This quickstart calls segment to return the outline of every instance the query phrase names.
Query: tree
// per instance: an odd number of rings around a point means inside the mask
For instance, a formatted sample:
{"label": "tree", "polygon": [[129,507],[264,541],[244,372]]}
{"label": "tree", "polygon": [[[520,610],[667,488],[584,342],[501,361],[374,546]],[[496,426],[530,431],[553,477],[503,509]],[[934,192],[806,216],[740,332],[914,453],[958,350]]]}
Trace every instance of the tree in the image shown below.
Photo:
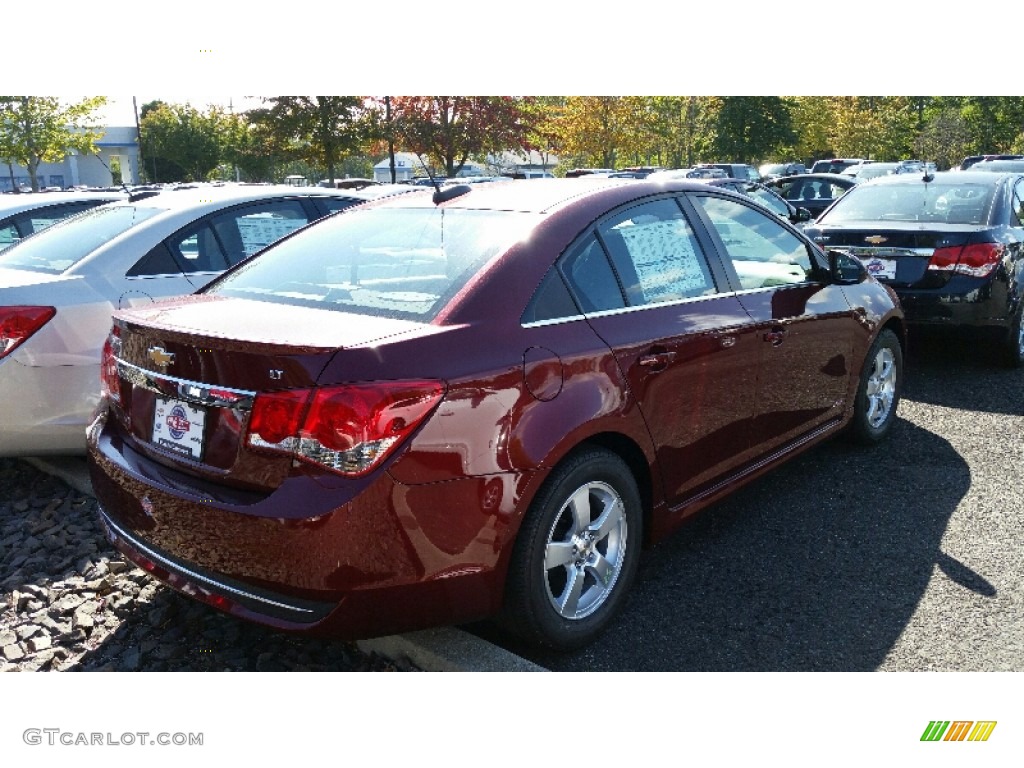
{"label": "tree", "polygon": [[62,103],[57,97],[5,96],[0,98],[0,156],[10,166],[15,163],[26,167],[33,191],[39,191],[37,171],[43,162],[61,162],[71,149],[87,155],[95,151],[95,143],[102,135],[102,130],[93,124],[96,111],[106,103],[105,97],[92,97],[70,104]]}
{"label": "tree", "polygon": [[524,100],[511,97],[407,96],[391,98],[391,102],[397,131],[402,141],[412,151],[426,156],[442,165],[447,176],[455,176],[470,157],[483,155],[523,147],[532,126],[532,113],[524,107]]}
{"label": "tree", "polygon": [[711,149],[716,135],[715,116],[717,112],[717,99],[710,97],[684,96],[662,96],[650,98],[651,128],[654,154],[658,157],[658,164],[671,168],[692,166],[703,159],[712,157]]}
{"label": "tree", "polygon": [[277,150],[290,157],[325,169],[328,178],[335,179],[338,162],[344,154],[358,149],[363,137],[361,118],[365,99],[357,96],[279,96],[264,99],[268,107],[248,111],[248,118],[263,129]]}
{"label": "tree", "polygon": [[717,130],[714,145],[717,156],[724,160],[732,162],[759,162],[778,153],[780,148],[793,143],[795,137],[788,103],[780,97],[743,97],[722,97],[717,122]]}
{"label": "tree", "polygon": [[620,97],[611,96],[589,97],[568,97],[559,120],[558,133],[564,155],[562,159],[576,165],[614,168],[619,154],[629,143],[631,126],[635,116],[631,104]]}
{"label": "tree", "polygon": [[145,110],[140,122],[142,137],[146,147],[147,161],[152,166],[154,175],[153,181],[203,181],[219,164],[226,131],[226,117],[220,107],[211,107],[204,113],[188,104],[161,104]]}

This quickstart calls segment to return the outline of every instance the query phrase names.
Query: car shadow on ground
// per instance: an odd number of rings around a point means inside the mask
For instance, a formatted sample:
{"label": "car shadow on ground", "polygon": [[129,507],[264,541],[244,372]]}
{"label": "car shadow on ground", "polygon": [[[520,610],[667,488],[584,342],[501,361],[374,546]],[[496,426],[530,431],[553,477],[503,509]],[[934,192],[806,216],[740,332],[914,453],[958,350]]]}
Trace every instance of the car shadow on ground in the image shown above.
{"label": "car shadow on ground", "polygon": [[904,399],[940,406],[1019,416],[1024,414],[1024,370],[1007,368],[1002,362],[996,345],[986,340],[977,340],[965,336],[930,333],[916,333],[911,336],[905,365],[907,374],[903,394]]}
{"label": "car shadow on ground", "polygon": [[959,574],[958,582],[986,595],[994,591],[989,583],[939,551],[949,519],[971,485],[969,467],[946,440],[901,418],[884,444],[866,449],[837,438],[810,451],[698,515],[682,529],[643,554],[638,578],[623,614],[595,643],[585,649],[565,654],[532,650],[488,627],[474,626],[473,630],[540,665],[556,670],[731,671],[874,670],[880,665],[908,623],[936,568]]}

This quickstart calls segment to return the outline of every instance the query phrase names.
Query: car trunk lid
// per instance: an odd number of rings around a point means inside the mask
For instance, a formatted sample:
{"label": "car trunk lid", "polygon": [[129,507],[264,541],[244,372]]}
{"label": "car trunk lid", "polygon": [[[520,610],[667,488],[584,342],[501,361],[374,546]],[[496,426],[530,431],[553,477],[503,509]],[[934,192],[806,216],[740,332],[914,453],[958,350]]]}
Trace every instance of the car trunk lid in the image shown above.
{"label": "car trunk lid", "polygon": [[[323,369],[339,349],[373,344],[390,335],[403,333],[421,324],[406,321],[364,317],[333,311],[242,299],[197,295],[163,302],[148,308],[119,311],[104,357],[104,380],[116,393],[113,410],[123,435],[141,452],[155,460],[192,474],[239,486],[269,489],[277,486],[292,466],[290,458],[253,451],[246,443],[246,434],[255,399],[261,394],[314,388]],[[109,374],[116,363],[116,377]]]}
{"label": "car trunk lid", "polygon": [[951,258],[954,265],[966,245],[986,239],[978,234],[986,228],[972,225],[948,225],[941,230],[923,227],[919,224],[893,225],[881,229],[876,222],[864,222],[861,227],[854,223],[844,228],[815,227],[808,234],[823,248],[844,250],[858,257],[873,276],[895,288],[937,288],[945,285],[952,273],[950,269],[936,268],[940,264],[946,264]]}

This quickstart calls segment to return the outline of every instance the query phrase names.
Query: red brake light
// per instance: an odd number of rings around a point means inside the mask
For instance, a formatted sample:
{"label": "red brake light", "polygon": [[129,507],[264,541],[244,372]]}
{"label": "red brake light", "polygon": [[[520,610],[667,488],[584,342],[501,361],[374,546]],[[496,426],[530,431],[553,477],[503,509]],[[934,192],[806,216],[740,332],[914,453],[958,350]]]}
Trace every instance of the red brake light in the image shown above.
{"label": "red brake light", "polygon": [[975,277],[988,277],[1001,261],[1004,249],[1003,245],[996,243],[978,243],[965,246],[955,246],[936,249],[929,260],[928,269],[939,271],[947,271]]}
{"label": "red brake light", "polygon": [[291,454],[297,459],[323,466],[342,475],[362,475],[374,469],[402,443],[433,410],[444,394],[443,384],[436,381],[399,381],[348,385],[258,395],[254,401],[247,440],[251,448]]}
{"label": "red brake light", "polygon": [[111,401],[119,403],[121,399],[120,388],[120,381],[117,366],[117,358],[121,352],[120,328],[114,325],[108,335],[102,351],[100,371],[101,389],[102,395]]}
{"label": "red brake light", "polygon": [[10,307],[0,307],[0,359],[6,356],[53,318],[56,313],[55,307],[41,306],[14,306]]}
{"label": "red brake light", "polygon": [[258,395],[254,401],[250,420],[248,441],[253,447],[290,452],[293,450],[310,395],[310,390],[291,390]]}

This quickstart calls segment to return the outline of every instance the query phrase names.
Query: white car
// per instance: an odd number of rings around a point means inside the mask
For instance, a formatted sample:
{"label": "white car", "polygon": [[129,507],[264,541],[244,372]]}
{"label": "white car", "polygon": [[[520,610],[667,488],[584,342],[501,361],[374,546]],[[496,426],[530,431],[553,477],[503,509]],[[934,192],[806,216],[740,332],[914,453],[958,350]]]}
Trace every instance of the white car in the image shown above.
{"label": "white car", "polygon": [[124,192],[59,192],[8,194],[0,195],[0,252],[32,234],[41,231],[56,222],[98,206],[127,198],[128,194]]}
{"label": "white car", "polygon": [[325,215],[377,197],[410,191],[410,187],[378,186],[361,190],[236,185],[141,193],[66,219],[0,253],[0,456],[85,453],[85,427],[99,399],[99,364],[114,310],[193,292],[230,267],[276,240]]}

